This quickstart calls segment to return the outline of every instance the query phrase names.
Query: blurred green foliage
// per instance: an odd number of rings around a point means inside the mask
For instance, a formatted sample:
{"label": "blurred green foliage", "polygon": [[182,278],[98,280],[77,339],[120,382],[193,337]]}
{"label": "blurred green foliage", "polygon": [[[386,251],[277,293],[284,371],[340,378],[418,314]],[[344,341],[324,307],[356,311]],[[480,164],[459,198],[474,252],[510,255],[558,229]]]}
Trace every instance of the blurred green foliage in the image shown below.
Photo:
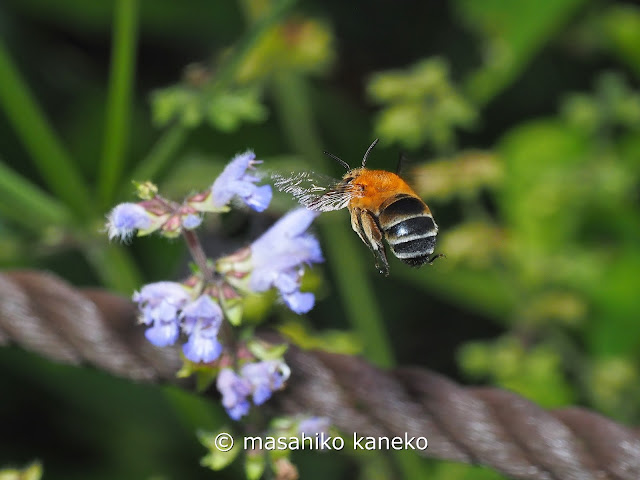
{"label": "blurred green foliage", "polygon": [[[268,316],[302,346],[362,353],[383,367],[399,362],[419,364],[465,380],[509,388],[549,408],[579,403],[627,424],[640,423],[639,325],[640,208],[640,6],[625,1],[565,0],[410,2],[355,2],[287,0],[192,1],[188,8],[170,0],[148,3],[126,0],[104,2],[7,0],[0,7],[0,258],[2,267],[50,269],[77,285],[99,285],[128,295],[143,282],[185,274],[183,247],[145,237],[129,247],[108,244],[102,231],[104,214],[114,203],[133,198],[132,180],[155,180],[167,194],[179,196],[208,185],[233,153],[252,147],[272,170],[310,169],[339,176],[339,168],[321,155],[326,149],[355,165],[376,134],[382,139],[369,161],[370,167],[392,169],[401,148],[411,160],[404,173],[430,206],[440,227],[437,250],[448,257],[416,271],[392,259],[390,278],[379,277],[367,250],[350,230],[345,212],[323,215],[316,224],[328,263],[304,279],[318,294],[318,305],[302,324],[264,297],[248,298],[244,308],[254,319]],[[224,417],[218,406],[176,390],[139,388],[94,372],[55,366],[11,347],[0,349],[3,435],[13,440],[0,454],[0,465],[24,464],[37,457],[44,462],[45,478],[211,478],[197,463],[204,452],[192,433],[197,429],[219,430]],[[332,463],[315,454],[293,456],[305,478],[352,478],[355,463],[363,478],[387,478],[401,471],[404,478],[495,479],[502,477],[485,469],[411,457],[332,455]],[[250,242],[266,225],[265,217],[235,212],[209,224],[205,245],[213,257]],[[269,215],[274,218],[292,206],[289,197],[277,195]],[[242,476],[244,466],[237,462],[219,478]],[[80,463],[67,453],[81,445],[87,458]],[[27,419],[40,427],[24,432]]]}

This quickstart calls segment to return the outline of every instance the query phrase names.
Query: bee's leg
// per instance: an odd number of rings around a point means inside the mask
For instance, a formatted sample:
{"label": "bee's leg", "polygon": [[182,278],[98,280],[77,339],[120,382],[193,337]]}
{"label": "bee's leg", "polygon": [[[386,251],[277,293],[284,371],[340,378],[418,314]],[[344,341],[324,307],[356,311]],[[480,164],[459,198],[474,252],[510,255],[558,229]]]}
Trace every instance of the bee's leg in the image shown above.
{"label": "bee's leg", "polygon": [[382,241],[383,237],[381,232],[375,219],[369,211],[356,208],[351,210],[351,217],[352,227],[360,237],[363,242],[370,248],[376,260],[376,266],[381,274],[388,275],[389,271],[389,267],[386,255],[385,247]]}
{"label": "bee's leg", "polygon": [[435,254],[429,259],[427,263],[430,265],[432,265],[435,260],[439,258],[444,258],[447,256],[441,253],[439,254]]}

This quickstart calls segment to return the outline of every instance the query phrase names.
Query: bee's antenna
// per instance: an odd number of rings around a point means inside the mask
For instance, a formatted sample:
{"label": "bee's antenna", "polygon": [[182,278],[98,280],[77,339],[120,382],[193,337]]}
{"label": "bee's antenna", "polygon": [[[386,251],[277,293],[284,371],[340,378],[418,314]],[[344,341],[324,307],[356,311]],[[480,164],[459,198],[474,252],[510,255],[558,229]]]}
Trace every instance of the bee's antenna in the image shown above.
{"label": "bee's antenna", "polygon": [[330,152],[324,151],[323,153],[333,159],[339,162],[346,170],[350,170],[351,168],[346,162]]}
{"label": "bee's antenna", "polygon": [[365,167],[366,161],[371,151],[375,146],[378,143],[379,139],[375,139],[365,153],[362,163],[362,167]]}

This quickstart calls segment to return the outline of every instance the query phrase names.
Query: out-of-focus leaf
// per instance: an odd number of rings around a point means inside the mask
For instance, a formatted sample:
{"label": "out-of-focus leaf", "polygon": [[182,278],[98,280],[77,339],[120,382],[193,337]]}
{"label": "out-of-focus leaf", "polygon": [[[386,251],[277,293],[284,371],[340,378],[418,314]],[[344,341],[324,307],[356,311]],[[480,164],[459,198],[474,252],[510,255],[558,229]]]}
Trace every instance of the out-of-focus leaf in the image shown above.
{"label": "out-of-focus leaf", "polygon": [[[209,432],[199,431],[198,436],[199,440],[209,451],[207,455],[201,459],[201,465],[209,468],[215,471],[223,469],[234,461],[242,449],[240,441],[234,441],[233,437],[228,432],[233,430],[226,428],[213,433]],[[228,450],[226,449],[229,444],[233,446]]]}
{"label": "out-of-focus leaf", "polygon": [[509,133],[499,144],[499,150],[504,161],[508,181],[504,182],[499,200],[502,212],[523,256],[536,263],[545,254],[555,251],[569,239],[577,229],[581,209],[585,207],[580,190],[584,185],[584,179],[575,177],[581,165],[588,159],[588,140],[582,132],[555,121],[538,121],[522,126]]}
{"label": "out-of-focus leaf", "polygon": [[614,258],[610,258],[605,264],[601,282],[592,282],[590,291],[594,310],[593,314],[594,318],[588,325],[586,333],[589,346],[592,352],[601,355],[615,355],[634,354],[640,346],[640,340],[637,335],[629,333],[638,331],[638,273],[640,269],[640,257],[635,246],[629,246],[618,251]]}
{"label": "out-of-focus leaf", "polygon": [[638,405],[636,401],[640,392],[638,385],[639,376],[637,368],[632,362],[623,357],[617,356],[597,359],[588,374],[589,378],[590,393],[597,407],[607,414],[624,422],[628,422],[632,417],[638,413]]}
{"label": "out-of-focus leaf", "polygon": [[543,325],[555,323],[574,328],[583,325],[588,309],[586,299],[574,293],[565,291],[549,291],[537,295],[524,306],[521,310],[521,315],[528,324]]}
{"label": "out-of-focus leaf", "polygon": [[586,132],[593,134],[606,134],[614,128],[620,127],[633,130],[640,130],[640,93],[632,89],[621,75],[613,72],[607,72],[598,77],[594,94],[586,94],[582,93],[571,95],[566,99],[563,105],[563,114],[572,125]]}
{"label": "out-of-focus leaf", "polygon": [[34,462],[23,470],[13,469],[4,469],[0,470],[0,480],[39,480],[42,478],[43,470],[42,465],[38,462]]}
{"label": "out-of-focus leaf", "polygon": [[[407,282],[413,286],[421,287],[459,306],[503,322],[510,317],[519,300],[518,293],[511,280],[502,273],[498,271],[473,270],[459,266],[447,265],[447,259],[445,258],[436,261],[432,267],[425,267],[420,270],[410,269],[403,265],[399,265],[392,271],[395,277]],[[436,251],[446,255],[446,251],[437,248]],[[432,268],[435,272],[424,272],[428,268]]]}
{"label": "out-of-focus leaf", "polygon": [[261,80],[276,73],[291,72],[301,74],[316,74],[325,72],[333,61],[335,55],[333,47],[333,34],[327,25],[314,19],[298,18],[292,18],[282,24],[274,26],[267,32],[256,47],[249,54],[239,68],[236,77],[237,83],[244,84]]}
{"label": "out-of-focus leaf", "polygon": [[475,0],[455,0],[458,11],[470,28],[477,30],[484,38],[482,52],[484,63],[478,70],[470,75],[465,86],[467,95],[479,103],[485,103],[511,84],[530,62],[534,56],[567,22],[585,0],[522,0],[515,2],[508,0],[488,0],[479,2]]}
{"label": "out-of-focus leaf", "polygon": [[420,62],[405,71],[397,71],[379,72],[370,79],[367,88],[369,96],[384,107],[376,118],[375,131],[383,143],[398,142],[408,148],[415,148],[428,142],[438,150],[450,148],[454,143],[456,127],[470,127],[476,117],[476,112],[450,81],[447,62],[438,58],[432,58]]}
{"label": "out-of-focus leaf", "polygon": [[246,453],[245,460],[245,473],[247,480],[259,480],[262,476],[266,466],[266,461],[264,453],[260,451],[255,452],[251,452],[251,451]]}
{"label": "out-of-focus leaf", "polygon": [[429,475],[429,480],[506,480],[506,477],[486,467],[466,465],[458,463],[448,462],[443,461],[437,463],[434,467],[433,471]]}
{"label": "out-of-focus leaf", "polygon": [[439,250],[446,253],[446,262],[459,263],[478,269],[491,267],[496,259],[504,256],[507,243],[507,236],[504,230],[487,222],[471,221],[460,224],[442,233],[439,242]]}
{"label": "out-of-focus leaf", "polygon": [[602,17],[603,30],[610,49],[623,61],[627,63],[636,73],[640,78],[640,33],[640,8],[636,5],[630,3],[628,4],[618,4],[611,7],[606,11]]}
{"label": "out-of-focus leaf", "polygon": [[464,198],[474,198],[481,189],[494,187],[500,184],[504,177],[503,165],[498,157],[491,152],[477,151],[464,151],[451,158],[446,158],[434,160],[417,167],[411,171],[409,178],[417,193],[428,199],[436,198],[442,200],[447,200],[451,197],[458,195]]}
{"label": "out-of-focus leaf", "polygon": [[205,92],[191,86],[178,85],[157,91],[153,94],[152,101],[154,123],[162,128],[175,119],[189,128],[198,127],[203,120],[207,120],[211,126],[225,132],[235,131],[242,122],[260,122],[266,120],[267,110],[260,102],[260,94],[257,88],[246,88],[229,90],[208,96]]}
{"label": "out-of-focus leaf", "polygon": [[574,394],[562,371],[562,360],[558,354],[553,348],[543,344],[526,351],[520,341],[513,337],[503,337],[492,344],[477,342],[470,342],[461,349],[458,356],[461,366],[470,374],[474,376],[490,376],[497,384],[515,391],[536,402],[547,407],[555,407],[570,404],[573,400]]}
{"label": "out-of-focus leaf", "polygon": [[305,349],[320,349],[334,353],[349,354],[359,354],[362,350],[362,345],[354,335],[354,333],[335,330],[325,330],[320,333],[314,332],[301,323],[299,319],[292,319],[278,326],[278,331],[298,346]]}

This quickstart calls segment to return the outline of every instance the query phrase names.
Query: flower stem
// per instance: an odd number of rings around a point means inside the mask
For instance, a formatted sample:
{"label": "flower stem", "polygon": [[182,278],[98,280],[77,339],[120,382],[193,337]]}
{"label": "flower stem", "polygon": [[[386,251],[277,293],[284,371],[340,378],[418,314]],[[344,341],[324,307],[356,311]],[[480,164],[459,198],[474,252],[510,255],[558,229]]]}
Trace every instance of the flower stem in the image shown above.
{"label": "flower stem", "polygon": [[13,127],[47,186],[79,216],[86,218],[91,215],[93,202],[90,193],[70,155],[64,148],[60,139],[56,134],[19,72],[4,44],[0,40],[0,107],[6,115],[9,122]]}
{"label": "flower stem", "polygon": [[183,229],[182,233],[188,248],[193,259],[201,271],[205,280],[211,283],[214,279],[213,273],[208,264],[206,255],[199,239],[194,231]]}
{"label": "flower stem", "polygon": [[130,120],[131,100],[135,71],[138,0],[118,0],[115,5],[113,29],[113,43],[103,146],[98,187],[99,198],[103,206],[110,203],[120,177],[124,163],[130,127]]}

